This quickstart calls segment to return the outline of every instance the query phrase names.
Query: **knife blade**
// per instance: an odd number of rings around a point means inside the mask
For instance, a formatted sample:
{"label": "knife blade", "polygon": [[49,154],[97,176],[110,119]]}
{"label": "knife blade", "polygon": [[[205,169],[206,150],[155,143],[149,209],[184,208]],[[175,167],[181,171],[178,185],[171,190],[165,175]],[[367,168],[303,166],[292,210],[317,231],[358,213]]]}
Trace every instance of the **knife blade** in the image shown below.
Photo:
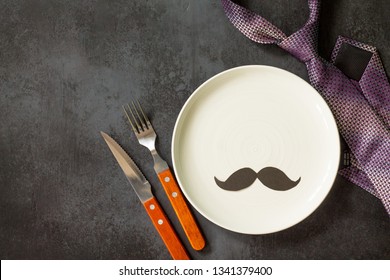
{"label": "knife blade", "polygon": [[179,259],[181,260],[190,259],[183,245],[177,235],[163,210],[152,193],[150,184],[134,162],[118,143],[107,134],[101,131],[101,134],[125,175],[147,212],[173,259]]}

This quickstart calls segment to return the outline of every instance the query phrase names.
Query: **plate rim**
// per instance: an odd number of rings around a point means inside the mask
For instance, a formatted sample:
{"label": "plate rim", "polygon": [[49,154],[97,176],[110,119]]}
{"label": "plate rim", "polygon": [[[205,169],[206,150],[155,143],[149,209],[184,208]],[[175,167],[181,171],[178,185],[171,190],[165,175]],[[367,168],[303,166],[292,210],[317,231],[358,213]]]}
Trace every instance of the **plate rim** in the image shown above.
{"label": "plate rim", "polygon": [[[341,155],[341,146],[338,128],[334,115],[326,101],[316,89],[312,85],[302,78],[295,74],[284,69],[273,66],[265,65],[249,64],[251,65],[243,65],[227,69],[210,77],[200,85],[192,92],[183,105],[177,117],[173,131],[171,145],[171,155],[174,172],[179,186],[185,197],[196,210],[205,218],[216,225],[227,230],[238,233],[254,235],[260,235],[269,234],[282,231],[294,226],[300,223],[316,211],[325,200],[329,194],[333,186],[337,176],[340,157]],[[206,85],[224,75],[230,72],[237,71],[244,69],[249,69],[251,68],[258,68],[275,70],[287,73],[286,74],[294,76],[311,87],[317,94],[319,98],[324,105],[325,110],[329,110],[330,116],[329,121],[335,129],[335,135],[336,149],[335,153],[339,155],[337,163],[335,161],[336,168],[332,179],[331,177],[329,186],[324,195],[311,211],[309,211],[299,219],[290,223],[286,223],[286,225],[276,230],[258,232],[250,231],[241,231],[230,228],[213,219],[196,205],[183,187],[183,183],[178,175],[177,170],[178,161],[176,155],[175,149],[179,127],[182,121],[185,112],[193,101]]]}

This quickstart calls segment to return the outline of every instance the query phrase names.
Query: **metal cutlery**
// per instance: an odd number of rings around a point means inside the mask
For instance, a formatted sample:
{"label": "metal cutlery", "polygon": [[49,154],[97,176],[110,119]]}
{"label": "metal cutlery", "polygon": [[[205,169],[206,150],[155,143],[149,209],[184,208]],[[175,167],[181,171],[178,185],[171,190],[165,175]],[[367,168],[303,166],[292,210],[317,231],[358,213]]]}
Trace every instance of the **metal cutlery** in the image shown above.
{"label": "metal cutlery", "polygon": [[190,258],[174,230],[167,217],[154,196],[151,191],[151,186],[142,173],[133,161],[117,142],[104,132],[100,132],[124,173],[146,210],[153,223],[174,260],[186,260]]}
{"label": "metal cutlery", "polygon": [[155,143],[157,136],[151,123],[143,111],[139,102],[135,101],[136,102],[131,102],[131,106],[128,104],[123,108],[127,118],[140,144],[144,146],[150,150],[154,161],[154,169],[165,191],[191,245],[195,250],[199,250],[203,249],[205,245],[205,241],[196,222],[185,201],[182,193],[168,165],[160,156],[156,150]]}

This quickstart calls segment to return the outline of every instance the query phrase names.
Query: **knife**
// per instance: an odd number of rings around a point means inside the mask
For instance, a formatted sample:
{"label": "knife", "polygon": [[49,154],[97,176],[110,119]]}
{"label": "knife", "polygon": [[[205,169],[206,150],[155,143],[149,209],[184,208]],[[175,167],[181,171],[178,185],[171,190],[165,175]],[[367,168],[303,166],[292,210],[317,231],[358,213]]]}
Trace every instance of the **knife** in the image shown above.
{"label": "knife", "polygon": [[188,260],[189,257],[185,249],[174,230],[163,210],[156,199],[153,195],[151,190],[151,186],[142,173],[130,157],[115,140],[102,131],[101,134],[121,168],[146,210],[153,223],[171,255],[174,260]]}

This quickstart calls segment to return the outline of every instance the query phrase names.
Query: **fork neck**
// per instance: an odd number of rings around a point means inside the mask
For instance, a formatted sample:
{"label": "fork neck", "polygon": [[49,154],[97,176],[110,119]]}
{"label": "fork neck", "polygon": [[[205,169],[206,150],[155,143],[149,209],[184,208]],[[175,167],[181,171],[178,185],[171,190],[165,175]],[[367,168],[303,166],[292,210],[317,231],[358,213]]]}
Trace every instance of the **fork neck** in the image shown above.
{"label": "fork neck", "polygon": [[154,169],[156,172],[158,174],[167,169],[168,169],[168,165],[167,165],[166,161],[163,160],[157,152],[156,149],[151,149],[151,153],[154,161]]}

